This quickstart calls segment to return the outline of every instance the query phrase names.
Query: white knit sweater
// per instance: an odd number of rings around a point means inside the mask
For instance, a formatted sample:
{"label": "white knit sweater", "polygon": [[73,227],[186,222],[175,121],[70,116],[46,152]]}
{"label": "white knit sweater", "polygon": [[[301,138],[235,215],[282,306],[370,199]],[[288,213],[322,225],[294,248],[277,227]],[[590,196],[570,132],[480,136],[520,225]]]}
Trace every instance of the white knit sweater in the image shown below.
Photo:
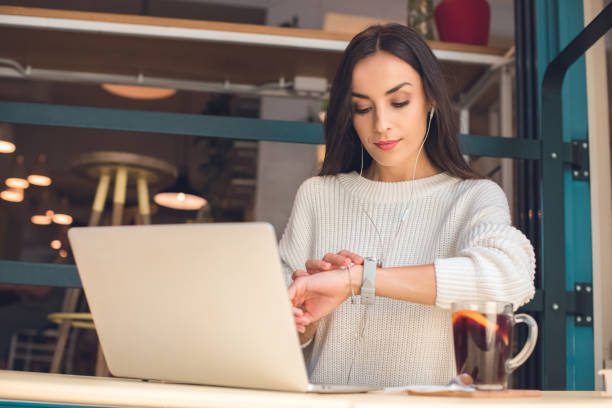
{"label": "white knit sweater", "polygon": [[[324,255],[345,249],[363,256],[382,258],[383,267],[435,264],[437,294],[435,307],[379,297],[366,313],[364,304],[345,302],[321,321],[313,342],[305,354],[310,380],[314,383],[341,384],[371,384],[385,386],[447,383],[455,373],[449,304],[461,300],[496,300],[512,302],[516,308],[533,298],[535,261],[533,248],[525,236],[512,226],[506,197],[496,183],[486,180],[462,180],[443,173],[418,180],[392,183],[371,181],[353,172],[334,176],[314,177],[305,181],[298,190],[291,215],[279,245],[280,253],[288,285],[294,270],[304,269],[306,259],[321,259]],[[363,336],[358,335],[360,324],[365,324]]]}

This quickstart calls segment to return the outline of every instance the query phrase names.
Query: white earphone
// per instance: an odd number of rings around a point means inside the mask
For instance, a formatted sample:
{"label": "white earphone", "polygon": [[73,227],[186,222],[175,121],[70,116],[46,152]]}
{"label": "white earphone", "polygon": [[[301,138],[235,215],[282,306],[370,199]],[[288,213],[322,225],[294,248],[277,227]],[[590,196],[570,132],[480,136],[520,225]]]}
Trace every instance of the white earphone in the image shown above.
{"label": "white earphone", "polygon": [[[416,173],[417,164],[422,150],[429,134],[430,127],[435,111],[433,104],[429,113],[429,121],[428,119],[426,134],[420,147],[416,158],[413,170],[413,176],[412,180],[411,189],[410,200],[412,201],[413,192]],[[401,218],[401,223],[405,222],[407,218],[409,208],[406,208]]]}

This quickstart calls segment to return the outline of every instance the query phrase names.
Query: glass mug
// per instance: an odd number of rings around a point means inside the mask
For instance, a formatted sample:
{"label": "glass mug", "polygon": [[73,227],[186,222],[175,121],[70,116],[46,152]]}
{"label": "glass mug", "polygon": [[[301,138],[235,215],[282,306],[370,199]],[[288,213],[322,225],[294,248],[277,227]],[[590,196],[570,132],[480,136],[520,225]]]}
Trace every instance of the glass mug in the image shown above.
{"label": "glass mug", "polygon": [[[452,324],[457,374],[469,374],[474,382],[474,387],[481,390],[501,390],[507,388],[508,375],[525,362],[535,348],[538,332],[538,328],[534,319],[526,314],[520,314],[514,315],[512,303],[496,302],[467,302],[452,303]],[[512,348],[513,328],[516,323],[526,323],[528,327],[528,338],[522,349],[514,358],[510,358]]]}

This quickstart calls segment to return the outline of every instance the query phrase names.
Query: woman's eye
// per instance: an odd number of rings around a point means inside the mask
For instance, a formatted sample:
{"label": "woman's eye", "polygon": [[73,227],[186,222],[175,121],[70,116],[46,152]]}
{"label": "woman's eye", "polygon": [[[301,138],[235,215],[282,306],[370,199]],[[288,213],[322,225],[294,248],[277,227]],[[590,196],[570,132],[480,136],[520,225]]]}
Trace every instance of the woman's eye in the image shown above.
{"label": "woman's eye", "polygon": [[372,108],[371,107],[365,108],[358,108],[356,105],[354,108],[354,112],[357,114],[365,114],[369,112]]}
{"label": "woman's eye", "polygon": [[400,108],[405,106],[410,102],[406,100],[407,101],[399,102],[393,102],[392,105],[393,106],[397,108]]}

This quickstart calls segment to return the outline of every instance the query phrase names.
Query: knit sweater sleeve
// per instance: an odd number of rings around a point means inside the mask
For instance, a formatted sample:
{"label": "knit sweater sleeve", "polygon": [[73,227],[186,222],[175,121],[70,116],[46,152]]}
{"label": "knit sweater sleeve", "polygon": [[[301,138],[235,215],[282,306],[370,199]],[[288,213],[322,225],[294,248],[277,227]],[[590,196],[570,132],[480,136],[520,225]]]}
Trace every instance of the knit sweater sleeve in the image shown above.
{"label": "knit sweater sleeve", "polygon": [[294,271],[298,269],[305,270],[305,262],[311,255],[313,247],[314,228],[315,222],[312,202],[316,178],[312,178],[303,182],[297,191],[290,216],[279,244],[279,253],[287,286],[292,283],[291,277]]}
{"label": "knit sweater sleeve", "polygon": [[436,306],[449,309],[452,302],[467,300],[489,300],[511,302],[515,309],[528,302],[534,295],[535,254],[531,243],[520,231],[512,227],[506,196],[498,185],[490,181],[478,181],[472,190],[466,194],[467,210],[459,221],[462,226],[459,233],[454,257],[436,259],[434,263],[436,276]]}

